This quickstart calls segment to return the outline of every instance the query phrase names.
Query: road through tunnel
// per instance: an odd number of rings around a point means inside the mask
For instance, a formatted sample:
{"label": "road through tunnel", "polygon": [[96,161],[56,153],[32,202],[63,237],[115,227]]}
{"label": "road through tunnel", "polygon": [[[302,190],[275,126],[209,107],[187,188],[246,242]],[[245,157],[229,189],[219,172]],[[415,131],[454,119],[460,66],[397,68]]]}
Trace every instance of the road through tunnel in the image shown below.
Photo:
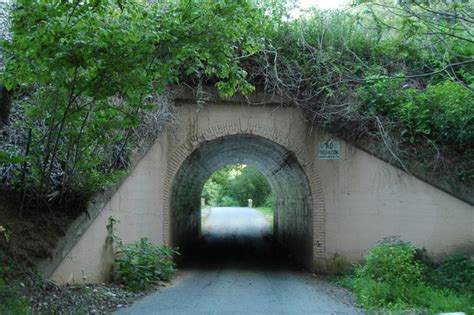
{"label": "road through tunnel", "polygon": [[213,173],[226,165],[239,164],[245,164],[258,170],[266,177],[273,193],[274,225],[273,233],[277,242],[292,252],[297,260],[310,268],[313,256],[312,249],[313,242],[312,233],[312,198],[308,180],[306,175],[293,152],[278,144],[265,138],[249,134],[238,134],[225,136],[205,142],[198,147],[185,159],[174,178],[171,192],[170,211],[171,245],[179,247],[184,254],[194,246],[200,235],[200,226],[201,194],[204,184]]}

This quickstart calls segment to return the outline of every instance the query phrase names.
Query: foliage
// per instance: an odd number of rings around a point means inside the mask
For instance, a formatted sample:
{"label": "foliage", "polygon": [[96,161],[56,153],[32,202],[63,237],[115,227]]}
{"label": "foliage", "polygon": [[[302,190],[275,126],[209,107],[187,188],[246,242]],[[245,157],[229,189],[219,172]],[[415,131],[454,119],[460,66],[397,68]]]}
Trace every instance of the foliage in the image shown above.
{"label": "foliage", "polygon": [[241,60],[261,49],[266,25],[264,11],[254,6],[252,1],[112,1],[42,1],[18,0],[11,12],[11,40],[1,43],[7,52],[6,70],[0,78],[4,85],[16,94],[11,117],[13,121],[6,131],[7,136],[2,145],[0,160],[3,185],[11,189],[24,190],[33,198],[61,199],[66,195],[74,194],[86,197],[99,188],[115,183],[125,173],[116,171],[127,168],[127,156],[142,136],[156,135],[163,126],[152,123],[146,131],[139,132],[144,120],[153,112],[153,121],[162,121],[162,111],[156,108],[165,106],[156,93],[162,93],[169,84],[180,82],[182,76],[199,79],[205,75],[214,76],[217,87],[223,95],[230,95],[238,91],[245,93],[253,91],[253,86],[246,81],[247,74],[240,66]]}
{"label": "foliage", "polygon": [[11,236],[11,231],[10,231],[6,228],[4,226],[0,225],[0,233],[7,243],[9,243]]}
{"label": "foliage", "polygon": [[[207,199],[207,202],[213,205],[228,206],[247,206],[249,197],[253,200],[253,207],[263,206],[266,201],[268,204],[268,199],[271,194],[271,189],[265,177],[260,172],[253,168],[243,165],[234,165],[225,167],[214,173],[205,184],[203,188],[202,197]],[[271,205],[271,198],[270,198],[270,207]]]}
{"label": "foliage", "polygon": [[462,151],[474,149],[474,107],[465,105],[474,103],[474,94],[454,82],[446,80],[429,86],[423,91],[411,88],[403,88],[404,84],[403,80],[383,79],[378,79],[373,81],[369,80],[359,87],[360,110],[371,112],[375,114],[383,114],[392,116],[402,128],[401,134],[402,140],[412,143],[426,141],[428,135],[434,143],[449,143],[455,150]]}
{"label": "foliage", "polygon": [[[470,297],[466,291],[461,290],[457,292],[445,287],[435,287],[425,280],[423,270],[426,268],[417,257],[417,249],[412,245],[397,238],[387,238],[372,249],[365,257],[365,264],[357,268],[354,275],[350,275],[338,280],[337,282],[355,291],[359,304],[368,309],[404,311],[413,309],[431,312],[462,311],[468,314],[473,314]],[[459,283],[458,279],[449,277],[453,275],[445,269],[433,278],[453,283]],[[448,261],[449,270],[459,269],[464,263],[460,261],[461,265]]]}
{"label": "foliage", "polygon": [[372,249],[365,257],[365,264],[357,269],[356,275],[357,279],[355,285],[356,290],[361,297],[366,295],[366,290],[371,290],[381,294],[374,297],[375,301],[380,301],[381,305],[393,303],[400,299],[405,300],[409,299],[409,290],[414,285],[422,281],[423,269],[421,264],[415,260],[416,254],[416,249],[411,245],[396,239],[386,239],[377,246]]}
{"label": "foliage", "polygon": [[450,256],[439,265],[431,268],[427,271],[426,276],[428,282],[433,285],[440,288],[446,288],[454,290],[457,292],[471,292],[474,303],[474,262],[469,255],[458,253]]}
{"label": "foliage", "polygon": [[31,311],[30,308],[24,298],[21,297],[15,288],[8,286],[2,276],[3,272],[2,268],[0,268],[0,314],[25,314]]}
{"label": "foliage", "polygon": [[274,207],[273,206],[273,198],[272,194],[268,194],[264,200],[263,207],[270,208]]}
{"label": "foliage", "polygon": [[[221,95],[228,96],[238,92],[248,93],[254,90],[253,84],[262,86],[267,92],[281,94],[305,111],[308,121],[350,140],[376,140],[384,144],[388,156],[406,169],[404,161],[420,161],[434,172],[472,184],[474,180],[473,100],[474,78],[472,74],[474,52],[472,12],[473,2],[419,1],[359,1],[360,5],[344,11],[326,11],[310,10],[297,19],[289,18],[289,2],[276,0],[264,1],[209,1],[205,0],[149,1],[62,1],[18,0],[11,13],[11,34],[1,45],[7,56],[5,71],[0,74],[2,84],[14,92],[10,125],[3,128],[0,155],[1,187],[20,191],[30,200],[39,199],[48,204],[78,197],[85,199],[98,189],[118,182],[126,173],[130,153],[144,141],[152,141],[167,122],[173,121],[173,114],[162,92],[171,84],[185,82],[200,88],[204,84],[215,84]],[[216,182],[205,187],[205,195],[216,202],[222,194]],[[231,190],[233,199],[244,205],[250,191]],[[248,186],[258,178],[250,173],[235,179]],[[260,190],[253,198],[256,205],[263,205],[263,199],[266,193]]]}
{"label": "foliage", "polygon": [[241,204],[237,201],[231,197],[225,195],[220,198],[219,206],[226,207],[235,207],[242,206],[242,204]]}
{"label": "foliage", "polygon": [[173,255],[179,254],[176,250],[164,245],[157,246],[153,244],[144,237],[140,241],[130,244],[125,244],[119,243],[117,252],[116,262],[118,266],[116,273],[120,282],[132,290],[136,291],[145,289],[161,280],[168,281],[176,270],[173,261]]}
{"label": "foliage", "polygon": [[274,217],[274,212],[272,208],[272,207],[263,206],[261,207],[257,207],[256,209],[261,212],[264,216],[266,220],[269,224],[271,229],[273,229]]}
{"label": "foliage", "polygon": [[266,91],[283,95],[304,111],[311,122],[351,141],[368,140],[381,142],[385,148],[384,158],[393,159],[400,167],[407,169],[415,161],[419,161],[429,170],[450,179],[454,178],[468,184],[474,183],[474,166],[472,162],[473,129],[473,114],[474,82],[472,78],[474,45],[472,38],[474,23],[470,14],[473,8],[473,1],[460,2],[428,1],[363,1],[361,5],[342,11],[327,11],[309,10],[300,18],[281,23],[269,35],[269,42],[265,49],[254,58],[249,70],[255,80],[265,86]]}

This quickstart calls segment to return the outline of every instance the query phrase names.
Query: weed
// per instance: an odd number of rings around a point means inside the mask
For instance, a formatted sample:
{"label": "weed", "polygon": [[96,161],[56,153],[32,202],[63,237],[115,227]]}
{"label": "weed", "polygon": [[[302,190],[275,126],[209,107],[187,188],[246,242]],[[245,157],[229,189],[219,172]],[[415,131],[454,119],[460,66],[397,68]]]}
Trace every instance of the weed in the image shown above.
{"label": "weed", "polygon": [[471,292],[474,297],[474,260],[473,262],[468,254],[454,254],[446,259],[443,263],[429,270],[426,275],[427,281],[436,286],[442,288],[449,288],[459,292]]}
{"label": "weed", "polygon": [[157,246],[152,244],[149,240],[143,237],[140,241],[129,244],[118,244],[118,248],[116,262],[118,266],[116,273],[120,282],[130,289],[136,291],[143,290],[156,283],[161,280],[168,281],[175,272],[175,265],[172,259],[174,255],[180,255],[177,251],[166,245]]}
{"label": "weed", "polygon": [[0,278],[0,314],[22,314],[29,313],[30,309],[24,298],[21,297],[15,288],[9,286],[5,283],[4,279]]}
{"label": "weed", "polygon": [[469,292],[472,279],[472,262],[465,256],[454,256],[439,266],[426,277],[430,281],[426,281],[424,271],[429,270],[417,257],[417,250],[414,246],[395,237],[391,237],[384,240],[371,250],[365,257],[365,264],[357,268],[354,274],[338,279],[336,283],[353,290],[361,306],[370,310],[397,311],[413,310],[430,313],[460,311],[473,315],[472,302]]}

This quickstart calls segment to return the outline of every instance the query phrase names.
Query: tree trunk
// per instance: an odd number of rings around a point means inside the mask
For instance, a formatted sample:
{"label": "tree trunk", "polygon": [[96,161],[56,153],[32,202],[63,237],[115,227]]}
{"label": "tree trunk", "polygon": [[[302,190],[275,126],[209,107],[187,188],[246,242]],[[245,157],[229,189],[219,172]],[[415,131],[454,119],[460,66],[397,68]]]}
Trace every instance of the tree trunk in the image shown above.
{"label": "tree trunk", "polygon": [[0,84],[0,127],[1,127],[8,124],[9,120],[10,111],[11,103],[11,93],[4,86]]}

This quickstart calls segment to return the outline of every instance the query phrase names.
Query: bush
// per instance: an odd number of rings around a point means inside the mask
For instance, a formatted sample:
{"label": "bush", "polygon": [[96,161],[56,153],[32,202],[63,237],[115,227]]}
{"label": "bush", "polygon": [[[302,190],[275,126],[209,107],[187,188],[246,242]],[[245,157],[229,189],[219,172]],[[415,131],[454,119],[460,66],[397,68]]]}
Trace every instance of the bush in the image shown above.
{"label": "bush", "polygon": [[272,208],[273,206],[273,198],[272,194],[268,194],[264,200],[263,207],[265,207]]}
{"label": "bush", "polygon": [[[416,259],[416,248],[410,244],[402,241],[397,238],[387,238],[369,252],[365,258],[366,264],[359,268],[356,274],[358,279],[367,279],[386,284],[400,295],[405,295],[408,289],[413,285],[422,281],[423,271],[423,267]],[[394,302],[388,300],[385,302]]]}
{"label": "bush", "polygon": [[180,255],[176,250],[166,245],[157,246],[152,244],[149,240],[143,237],[140,241],[130,244],[119,244],[118,248],[116,261],[117,265],[116,275],[118,276],[118,281],[130,289],[136,291],[145,289],[161,280],[168,281],[175,272],[175,265],[172,259],[174,255]]}
{"label": "bush", "polygon": [[[417,249],[411,244],[392,237],[384,240],[371,250],[365,257],[365,264],[357,268],[354,276],[347,276],[337,282],[354,290],[360,306],[370,309],[395,310],[406,310],[413,309],[430,312],[462,311],[468,314],[473,313],[469,295],[465,293],[464,288],[469,288],[465,279],[469,277],[471,267],[466,257],[454,259],[440,266],[438,270],[431,276],[433,280],[438,279],[439,288],[433,287],[426,283],[423,274],[425,267],[417,257]],[[463,288],[457,293],[448,287],[454,288]],[[459,272],[461,276],[457,277]],[[451,286],[446,285],[448,282]]]}
{"label": "bush", "polygon": [[443,263],[429,270],[426,276],[428,282],[440,288],[449,288],[459,292],[471,292],[474,297],[474,260],[473,262],[468,254],[454,254],[446,259]]}
{"label": "bush", "polygon": [[227,207],[241,206],[243,205],[239,204],[240,203],[231,197],[227,196],[223,196],[220,201],[220,206]]}

